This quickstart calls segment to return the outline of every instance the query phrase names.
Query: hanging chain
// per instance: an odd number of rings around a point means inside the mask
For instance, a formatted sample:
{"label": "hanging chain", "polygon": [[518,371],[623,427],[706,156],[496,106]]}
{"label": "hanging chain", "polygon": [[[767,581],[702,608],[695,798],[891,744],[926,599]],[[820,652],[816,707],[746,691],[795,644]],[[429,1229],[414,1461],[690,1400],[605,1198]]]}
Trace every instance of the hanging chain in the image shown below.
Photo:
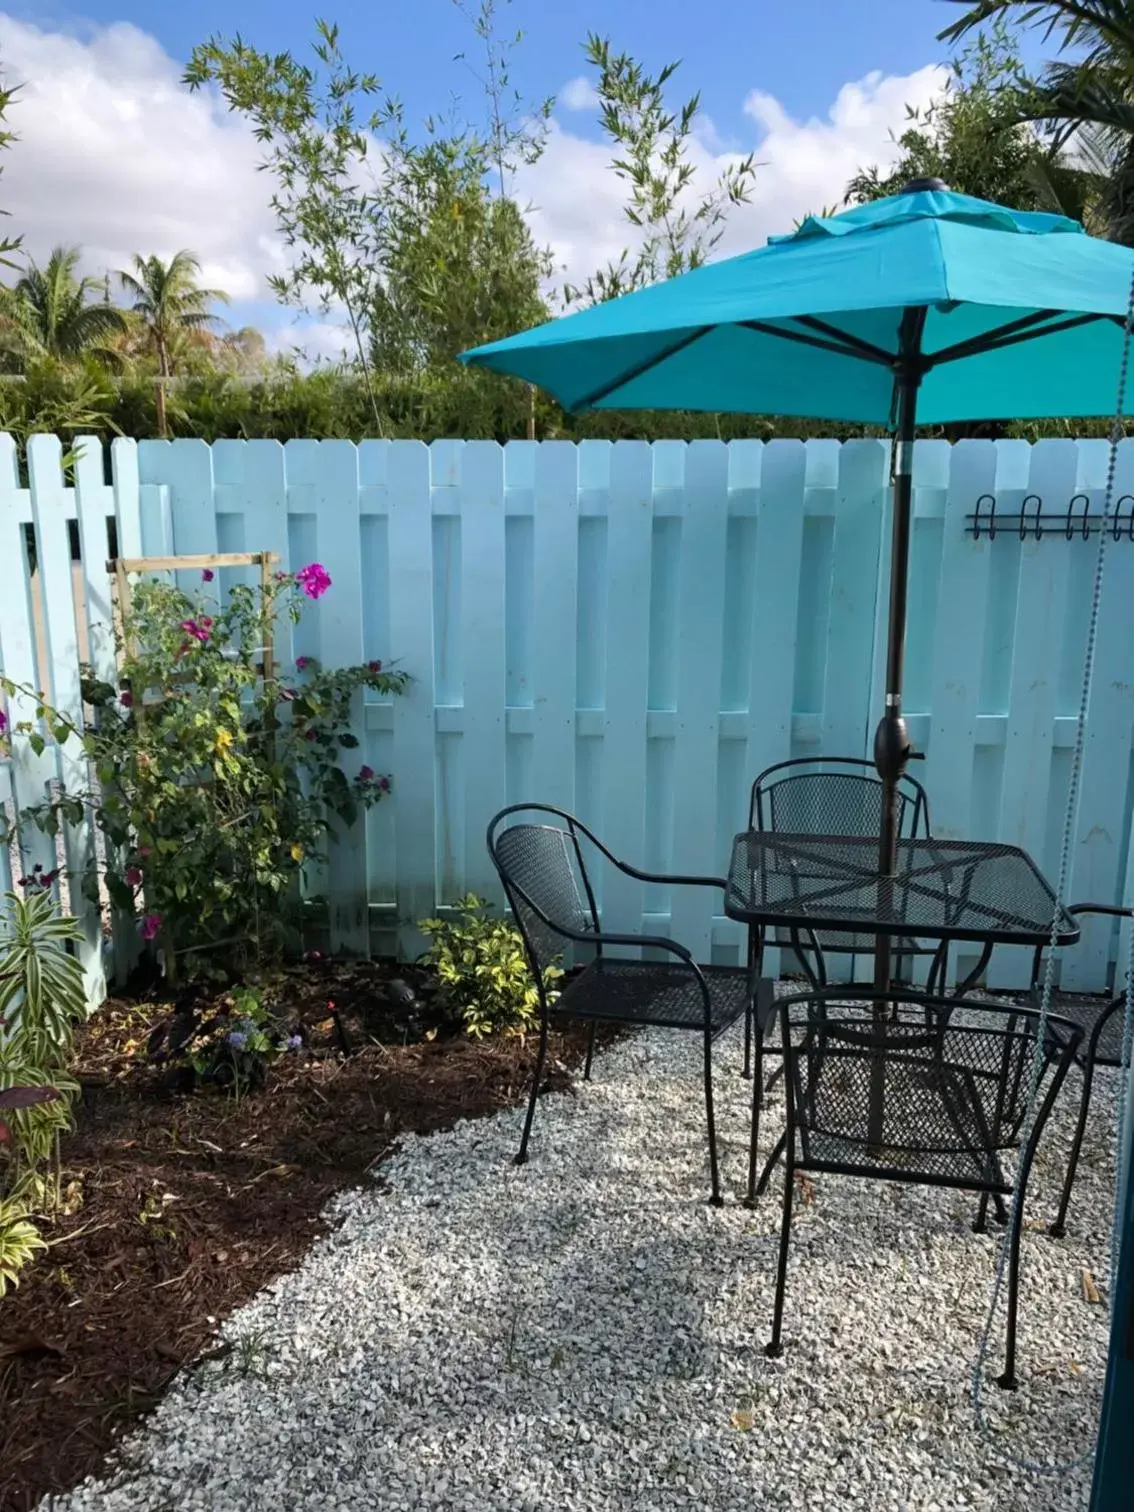
{"label": "hanging chain", "polygon": [[[984,1369],[1008,1263],[1010,1236],[1022,1201],[1021,1180],[1025,1155],[1034,1125],[1048,1020],[1054,987],[1061,919],[1069,890],[1073,843],[1077,827],[1087,720],[1091,698],[1107,545],[1115,496],[1119,445],[1123,438],[1131,336],[1134,325],[1134,274],[1132,270],[1124,325],[1116,406],[1110,432],[1103,515],[1097,548],[1079,707],[1061,845],[1055,907],[1047,952],[1025,1120],[1022,1128],[1010,1219],[1000,1246],[991,1297],[973,1371],[972,1398],[976,1428],[1013,1464],[1037,1475],[1063,1476],[1093,1460],[1095,1445],[1076,1459],[1052,1464],[1030,1461],[1005,1451],[987,1423],[982,1400]],[[1118,1156],[1111,1241],[1111,1295],[1113,1299],[1121,1238],[1118,1199],[1122,1186],[1127,1075],[1122,1074],[1119,1092]],[[1131,927],[1122,1058],[1123,1074],[1129,1066],[1134,1023],[1134,931]]]}

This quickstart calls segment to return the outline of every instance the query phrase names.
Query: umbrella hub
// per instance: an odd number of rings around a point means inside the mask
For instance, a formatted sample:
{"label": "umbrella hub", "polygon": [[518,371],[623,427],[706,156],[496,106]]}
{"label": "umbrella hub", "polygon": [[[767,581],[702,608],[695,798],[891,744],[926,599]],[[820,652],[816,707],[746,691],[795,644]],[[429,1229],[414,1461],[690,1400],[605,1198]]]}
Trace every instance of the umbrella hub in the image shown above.
{"label": "umbrella hub", "polygon": [[908,181],[899,192],[904,195],[909,194],[927,192],[949,192],[947,184],[941,179],[937,177],[917,177]]}

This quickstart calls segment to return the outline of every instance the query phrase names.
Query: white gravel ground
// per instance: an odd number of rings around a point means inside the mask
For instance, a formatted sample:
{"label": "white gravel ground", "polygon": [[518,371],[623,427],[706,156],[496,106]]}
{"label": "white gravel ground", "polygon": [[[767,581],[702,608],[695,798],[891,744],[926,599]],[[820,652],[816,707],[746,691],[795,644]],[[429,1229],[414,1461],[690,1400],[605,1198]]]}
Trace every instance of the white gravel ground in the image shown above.
{"label": "white gravel ground", "polygon": [[[708,1207],[698,1037],[656,1032],[624,1042],[597,1059],[592,1084],[539,1104],[529,1165],[513,1168],[520,1110],[408,1142],[371,1185],[337,1201],[341,1222],[304,1263],[229,1320],[234,1353],[186,1374],[123,1452],[118,1473],[52,1504],[69,1512],[430,1509],[448,1512],[747,1511],[793,1508],[817,1512],[956,1512],[960,1508],[1020,1512],[1087,1508],[1089,1472],[1046,1478],[1013,1467],[1008,1457],[1071,1458],[1091,1448],[1108,1345],[1105,1308],[1083,1300],[1081,1268],[1106,1281],[1116,1077],[1101,1072],[1067,1237],[1054,1242],[1041,1229],[1053,1211],[1079,1084],[1073,1071],[1031,1182],[1021,1317],[1020,1391],[1007,1395],[988,1383],[989,1439],[974,1429],[969,1383],[1000,1235],[971,1232],[972,1200],[956,1193],[822,1177],[798,1215],[790,1262],[784,1359],[766,1360],[780,1203],[778,1178],[756,1213],[742,1207],[749,1087],[739,1076],[739,1033],[717,1046],[718,1108],[727,1206]],[[773,1094],[765,1126],[768,1138],[782,1126],[782,1095]],[[988,1374],[1000,1371],[999,1334]]]}

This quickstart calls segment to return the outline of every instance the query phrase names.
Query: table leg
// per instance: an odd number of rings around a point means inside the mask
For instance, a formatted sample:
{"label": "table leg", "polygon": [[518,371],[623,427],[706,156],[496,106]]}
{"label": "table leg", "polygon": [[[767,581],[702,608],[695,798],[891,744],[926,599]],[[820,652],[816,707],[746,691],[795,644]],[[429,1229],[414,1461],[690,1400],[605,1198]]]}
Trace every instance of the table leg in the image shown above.
{"label": "table leg", "polygon": [[[875,945],[874,998],[872,1016],[875,1036],[880,1040],[884,1032],[889,1013],[888,995],[891,985],[892,941],[888,935],[878,934]],[[880,1155],[884,1128],[885,1096],[885,1060],[884,1051],[881,1046],[872,1053],[869,1092],[868,1127],[868,1151],[874,1155]]]}

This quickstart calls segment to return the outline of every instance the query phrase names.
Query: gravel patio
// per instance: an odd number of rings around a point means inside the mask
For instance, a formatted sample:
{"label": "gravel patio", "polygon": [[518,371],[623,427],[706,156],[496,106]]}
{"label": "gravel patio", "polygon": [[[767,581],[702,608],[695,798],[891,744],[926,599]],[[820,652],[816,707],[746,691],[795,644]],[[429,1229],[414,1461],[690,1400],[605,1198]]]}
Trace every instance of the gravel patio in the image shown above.
{"label": "gravel patio", "polygon": [[[749,1086],[741,1079],[739,1031],[718,1044],[716,1084],[726,1207],[708,1207],[698,1040],[656,1031],[618,1043],[596,1059],[593,1083],[540,1101],[528,1167],[512,1167],[521,1109],[407,1142],[370,1185],[336,1201],[341,1223],[302,1264],[228,1321],[232,1352],[185,1375],[139,1434],[124,1446],[117,1475],[51,1503],[56,1509],[128,1512],[442,1508],[447,1512],[750,1511],[757,1509],[1044,1512],[1088,1507],[1090,1469],[1054,1479],[1012,1467],[1006,1456],[1072,1458],[1090,1449],[1101,1396],[1109,1327],[1104,1306],[1084,1300],[1083,1269],[1106,1282],[1116,1074],[1101,1071],[1065,1240],[1054,1242],[1041,1230],[1055,1207],[1080,1080],[1074,1072],[1050,1123],[1030,1186],[1022,1279],[1020,1391],[998,1392],[999,1334],[988,1363],[988,1438],[974,1429],[970,1380],[1001,1232],[972,1233],[974,1201],[959,1193],[821,1177],[798,1206],[789,1273],[784,1359],[766,1361],[780,1205],[778,1178],[754,1213],[739,1204],[746,1167]],[[762,1143],[782,1127],[782,1091],[772,1092]]]}

